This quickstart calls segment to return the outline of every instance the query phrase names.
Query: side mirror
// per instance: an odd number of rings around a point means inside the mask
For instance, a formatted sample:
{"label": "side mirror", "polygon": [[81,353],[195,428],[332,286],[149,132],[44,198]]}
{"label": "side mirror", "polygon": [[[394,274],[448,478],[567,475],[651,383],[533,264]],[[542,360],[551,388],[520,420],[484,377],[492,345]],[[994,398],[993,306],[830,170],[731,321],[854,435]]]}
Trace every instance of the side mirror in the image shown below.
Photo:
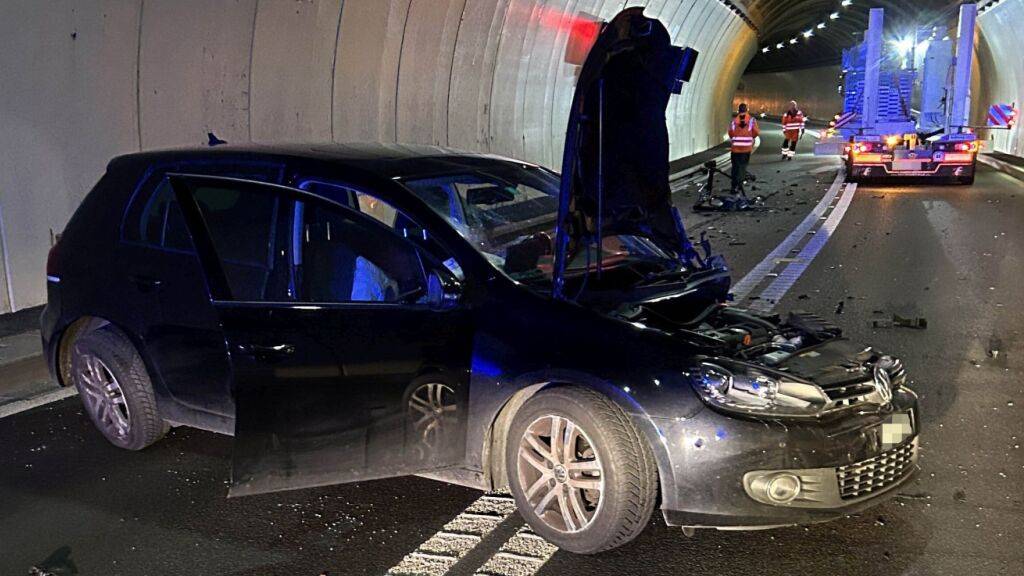
{"label": "side mirror", "polygon": [[461,301],[462,295],[462,285],[455,278],[435,270],[428,273],[427,282],[427,290],[426,301],[432,308],[439,309],[447,309],[454,308]]}

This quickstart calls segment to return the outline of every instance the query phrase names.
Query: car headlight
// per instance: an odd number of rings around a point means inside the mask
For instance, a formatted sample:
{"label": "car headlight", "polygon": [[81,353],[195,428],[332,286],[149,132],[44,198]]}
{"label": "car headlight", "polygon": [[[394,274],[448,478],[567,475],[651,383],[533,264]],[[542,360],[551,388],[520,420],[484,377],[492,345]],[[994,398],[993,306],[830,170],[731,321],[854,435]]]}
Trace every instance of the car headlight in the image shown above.
{"label": "car headlight", "polygon": [[742,365],[732,366],[728,369],[718,364],[702,363],[697,370],[690,373],[693,386],[704,401],[708,404],[727,411],[755,415],[787,417],[807,417],[819,415],[828,402],[828,398],[819,387],[811,383],[797,381],[778,374],[773,374]]}

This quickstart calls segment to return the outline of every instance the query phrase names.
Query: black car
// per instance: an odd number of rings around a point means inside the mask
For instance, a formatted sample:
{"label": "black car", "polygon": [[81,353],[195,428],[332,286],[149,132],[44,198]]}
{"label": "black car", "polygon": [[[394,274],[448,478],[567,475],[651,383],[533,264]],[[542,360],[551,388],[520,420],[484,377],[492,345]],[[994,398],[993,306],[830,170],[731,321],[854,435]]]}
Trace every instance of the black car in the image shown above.
{"label": "black car", "polygon": [[45,353],[59,382],[77,387],[90,416],[109,442],[126,449],[143,449],[178,424],[235,435],[231,496],[414,474],[488,490],[510,489],[526,521],[543,537],[567,550],[590,554],[627,543],[644,528],[657,502],[669,525],[733,529],[788,525],[833,519],[877,503],[917,471],[917,402],[899,361],[841,337],[839,328],[810,314],[762,315],[728,305],[729,273],[721,257],[693,249],[669,200],[664,107],[695,55],[671,47],[661,26],[631,9],[605,27],[581,73],[570,119],[562,176],[528,163],[493,156],[394,145],[244,146],[138,153],[115,159],[71,220],[47,262],[49,302],[41,319]]}

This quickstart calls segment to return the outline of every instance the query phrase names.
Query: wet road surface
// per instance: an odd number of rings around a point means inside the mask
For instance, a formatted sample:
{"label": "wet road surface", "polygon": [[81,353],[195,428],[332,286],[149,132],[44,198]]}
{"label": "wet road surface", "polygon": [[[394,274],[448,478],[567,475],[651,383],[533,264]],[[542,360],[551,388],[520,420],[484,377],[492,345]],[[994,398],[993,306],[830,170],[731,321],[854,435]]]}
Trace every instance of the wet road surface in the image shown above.
{"label": "wet road surface", "polygon": [[[506,555],[504,573],[515,574],[784,574],[1020,574],[1024,569],[1024,488],[1023,414],[1024,302],[1024,185],[1004,175],[984,168],[973,187],[859,188],[834,235],[776,309],[806,309],[835,320],[852,337],[901,356],[922,402],[922,474],[896,498],[861,515],[822,525],[746,533],[699,531],[690,539],[655,516],[648,529],[631,545],[598,556],[582,557],[556,551],[545,563]],[[478,498],[480,493],[416,477],[226,500],[231,438],[179,428],[148,450],[130,454],[107,445],[93,429],[75,397],[0,420],[0,574],[26,574],[33,565],[56,574],[384,574]],[[807,141],[795,162],[778,161],[776,137],[768,134],[750,169],[761,178],[756,193],[768,196],[764,212],[685,217],[691,234],[707,231],[732,265],[738,279],[786,236],[832,184],[834,161],[809,157]],[[474,574],[522,524],[514,513],[448,574]],[[891,314],[928,319],[928,329],[872,328],[871,319]],[[682,207],[693,201],[686,189],[676,198]]]}

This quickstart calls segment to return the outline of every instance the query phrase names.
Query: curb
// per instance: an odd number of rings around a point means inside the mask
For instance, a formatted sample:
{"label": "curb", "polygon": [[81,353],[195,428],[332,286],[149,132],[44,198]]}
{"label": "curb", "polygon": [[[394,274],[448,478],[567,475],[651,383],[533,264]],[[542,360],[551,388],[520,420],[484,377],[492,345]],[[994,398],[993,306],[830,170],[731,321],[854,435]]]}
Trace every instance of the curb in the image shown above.
{"label": "curb", "polygon": [[987,154],[978,154],[978,161],[996,170],[1019,180],[1024,181],[1024,168],[1004,161]]}

